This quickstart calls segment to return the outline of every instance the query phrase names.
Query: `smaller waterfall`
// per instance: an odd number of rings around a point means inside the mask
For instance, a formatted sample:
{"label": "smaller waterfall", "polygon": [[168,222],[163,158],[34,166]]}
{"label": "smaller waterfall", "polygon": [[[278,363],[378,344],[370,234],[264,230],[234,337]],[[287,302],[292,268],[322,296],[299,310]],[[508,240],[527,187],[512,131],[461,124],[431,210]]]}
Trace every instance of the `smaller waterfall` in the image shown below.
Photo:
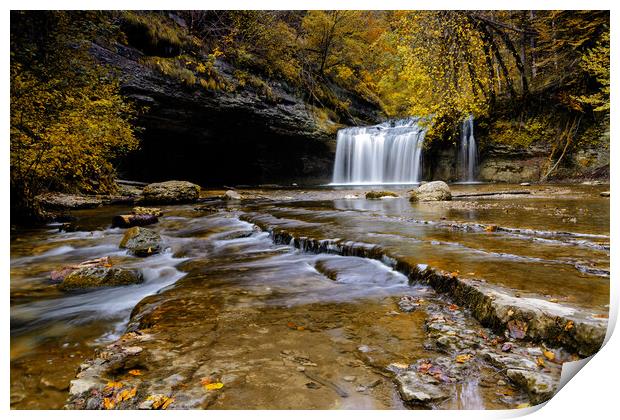
{"label": "smaller waterfall", "polygon": [[474,118],[471,114],[467,119],[463,121],[461,129],[461,139],[459,159],[461,168],[461,180],[465,182],[475,182],[477,166],[477,147],[474,135]]}
{"label": "smaller waterfall", "polygon": [[420,182],[422,158],[422,149],[426,128],[419,124],[420,118],[410,118],[401,120],[391,121],[372,126],[347,128],[338,131],[336,156],[332,184],[414,184]]}

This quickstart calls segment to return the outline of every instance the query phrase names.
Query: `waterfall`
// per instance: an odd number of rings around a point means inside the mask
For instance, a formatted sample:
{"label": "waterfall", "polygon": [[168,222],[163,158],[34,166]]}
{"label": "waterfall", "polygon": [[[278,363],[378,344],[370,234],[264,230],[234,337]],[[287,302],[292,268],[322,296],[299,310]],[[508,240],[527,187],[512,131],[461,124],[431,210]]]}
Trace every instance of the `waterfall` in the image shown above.
{"label": "waterfall", "polygon": [[459,158],[461,166],[461,180],[467,182],[475,182],[475,178],[477,166],[477,150],[476,141],[474,135],[474,119],[471,114],[467,119],[463,121],[461,129],[461,139],[460,154]]}
{"label": "waterfall", "polygon": [[372,126],[347,128],[338,131],[336,156],[332,184],[414,184],[420,181],[422,158],[422,149],[426,128],[419,124],[421,118],[410,118],[401,120],[390,121]]}

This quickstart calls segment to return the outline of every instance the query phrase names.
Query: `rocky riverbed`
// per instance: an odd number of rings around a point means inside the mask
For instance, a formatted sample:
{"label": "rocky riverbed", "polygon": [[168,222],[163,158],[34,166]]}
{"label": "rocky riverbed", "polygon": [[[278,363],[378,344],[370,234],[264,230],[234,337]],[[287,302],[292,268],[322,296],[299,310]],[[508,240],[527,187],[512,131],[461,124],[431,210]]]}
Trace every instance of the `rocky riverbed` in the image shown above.
{"label": "rocky riverbed", "polygon": [[[395,188],[383,198],[365,199],[370,189],[296,188],[265,188],[200,191],[199,203],[159,205],[158,220],[143,228],[162,240],[139,255],[118,246],[129,229],[110,226],[115,216],[132,214],[129,203],[70,211],[77,229],[61,230],[55,224],[42,229],[14,229],[11,240],[11,403],[13,408],[301,408],[439,408],[492,409],[521,407],[547,401],[555,392],[563,363],[591,355],[600,347],[606,330],[609,296],[609,199],[600,195],[609,185],[451,185],[452,201],[410,202],[408,188]],[[139,284],[65,291],[49,281],[50,272],[65,266],[108,256],[111,266],[140,272]],[[528,194],[510,194],[527,189]]]}

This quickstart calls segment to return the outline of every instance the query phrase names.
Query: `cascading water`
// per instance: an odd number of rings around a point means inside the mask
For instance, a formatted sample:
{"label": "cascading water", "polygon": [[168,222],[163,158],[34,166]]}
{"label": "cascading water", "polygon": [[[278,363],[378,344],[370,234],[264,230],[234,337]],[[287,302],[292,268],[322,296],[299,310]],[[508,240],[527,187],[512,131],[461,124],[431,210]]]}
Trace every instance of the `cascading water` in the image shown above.
{"label": "cascading water", "polygon": [[338,131],[337,146],[332,184],[414,184],[420,181],[422,158],[422,149],[426,128],[419,124],[421,118],[410,118],[401,120],[391,121],[372,126],[347,128]]}
{"label": "cascading water", "polygon": [[471,114],[467,119],[463,121],[461,129],[461,137],[460,154],[459,158],[461,167],[461,180],[465,182],[475,182],[475,179],[477,167],[477,147],[474,135],[474,119]]}

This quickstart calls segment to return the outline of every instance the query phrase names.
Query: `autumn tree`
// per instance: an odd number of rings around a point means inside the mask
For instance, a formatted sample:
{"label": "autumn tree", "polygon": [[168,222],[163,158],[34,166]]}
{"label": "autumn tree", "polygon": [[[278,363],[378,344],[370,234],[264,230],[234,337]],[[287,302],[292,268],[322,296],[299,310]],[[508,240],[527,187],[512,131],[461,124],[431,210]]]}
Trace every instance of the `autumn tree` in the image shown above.
{"label": "autumn tree", "polygon": [[96,64],[88,52],[88,33],[93,37],[103,29],[109,29],[106,18],[94,12],[73,13],[61,12],[13,12],[11,18],[11,104],[10,131],[11,205],[20,215],[34,217],[38,215],[35,196],[45,190],[67,191],[93,193],[106,193],[114,190],[114,159],[136,148],[138,144],[132,129],[131,120],[134,110],[120,95],[118,80],[110,69]]}

